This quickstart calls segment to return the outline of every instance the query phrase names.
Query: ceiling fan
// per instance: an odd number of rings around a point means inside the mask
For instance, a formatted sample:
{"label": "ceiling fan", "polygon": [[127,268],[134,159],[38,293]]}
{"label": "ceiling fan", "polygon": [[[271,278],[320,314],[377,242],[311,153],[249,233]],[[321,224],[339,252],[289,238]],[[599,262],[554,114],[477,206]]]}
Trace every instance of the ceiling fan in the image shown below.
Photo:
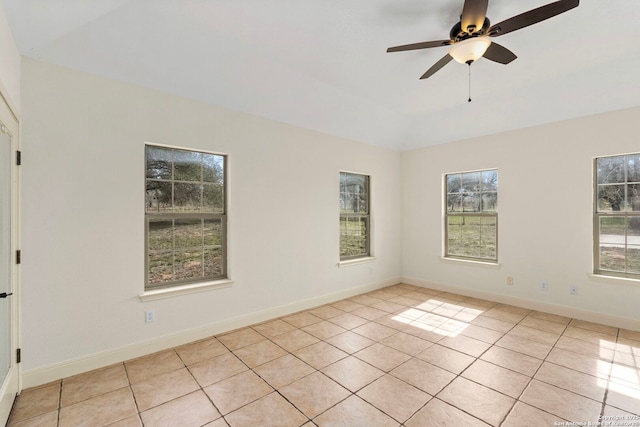
{"label": "ceiling fan", "polygon": [[423,42],[387,48],[387,52],[394,52],[423,49],[451,45],[450,51],[423,74],[419,79],[426,79],[441,69],[453,59],[461,63],[465,63],[469,65],[481,57],[503,64],[508,64],[518,57],[515,54],[503,46],[489,40],[545,20],[579,6],[579,0],[560,0],[528,11],[492,25],[486,15],[489,0],[465,0],[460,21],[453,26],[449,35],[450,39]]}

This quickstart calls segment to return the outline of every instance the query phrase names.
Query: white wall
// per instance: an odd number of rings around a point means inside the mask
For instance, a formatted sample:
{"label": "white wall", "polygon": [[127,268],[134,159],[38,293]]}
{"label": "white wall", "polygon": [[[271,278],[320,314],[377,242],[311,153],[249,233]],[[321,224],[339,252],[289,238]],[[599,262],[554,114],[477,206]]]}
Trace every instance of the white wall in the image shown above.
{"label": "white wall", "polygon": [[[27,59],[23,62],[23,192],[22,196],[23,260],[22,284],[23,298],[23,368],[25,375],[79,360],[233,318],[362,286],[379,286],[398,282],[401,274],[400,153],[310,131]],[[144,142],[174,145],[229,154],[229,270],[234,287],[143,303],[137,298],[144,288]],[[376,262],[338,269],[338,182],[340,169],[370,174],[373,183],[374,249]],[[156,322],[145,325],[143,312],[148,307],[156,310]]]}
{"label": "white wall", "polygon": [[[637,129],[640,107],[433,147],[403,153],[403,277],[410,283],[443,287],[469,294],[477,294],[604,322],[639,326],[640,285],[636,282],[592,277],[593,209],[592,159],[597,156],[639,152]],[[499,268],[489,268],[468,263],[442,260],[443,246],[443,174],[448,173],[497,167],[499,171]],[[579,286],[579,296],[569,296],[569,285]],[[549,290],[543,293],[538,286],[544,280],[548,281]],[[514,278],[514,286],[506,286],[507,275]]]}
{"label": "white wall", "polygon": [[17,115],[20,110],[20,90],[21,56],[10,29],[2,3],[0,1],[0,91],[5,97],[9,105]]}

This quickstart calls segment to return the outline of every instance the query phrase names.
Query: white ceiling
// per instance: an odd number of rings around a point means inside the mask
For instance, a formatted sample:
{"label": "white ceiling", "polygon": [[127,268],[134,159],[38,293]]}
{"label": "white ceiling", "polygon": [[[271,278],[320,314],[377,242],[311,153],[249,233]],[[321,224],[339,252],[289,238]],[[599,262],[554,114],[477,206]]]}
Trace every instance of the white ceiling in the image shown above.
{"label": "white ceiling", "polygon": [[[582,0],[578,8],[535,25],[492,39],[518,54],[518,59],[506,66],[482,59],[471,65],[472,103],[468,103],[468,67],[453,61],[428,80],[418,80],[427,69],[449,51],[444,47],[407,52],[386,53],[386,47],[423,41],[445,39],[461,13],[464,0],[12,0],[2,0],[10,25],[22,55],[311,129],[398,150],[411,149],[640,105],[640,44],[635,42],[636,25],[640,22],[640,0]],[[488,18],[494,23],[550,2],[546,0],[489,0]]]}

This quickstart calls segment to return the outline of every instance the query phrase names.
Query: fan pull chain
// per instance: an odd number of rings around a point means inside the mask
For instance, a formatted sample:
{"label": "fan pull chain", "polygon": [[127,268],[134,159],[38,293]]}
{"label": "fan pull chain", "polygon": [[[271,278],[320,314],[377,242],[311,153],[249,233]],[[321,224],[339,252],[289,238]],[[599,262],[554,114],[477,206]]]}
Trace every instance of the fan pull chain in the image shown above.
{"label": "fan pull chain", "polygon": [[469,76],[469,87],[468,92],[469,90],[469,95],[468,102],[469,102],[473,101],[471,99],[471,62],[472,61],[468,62]]}

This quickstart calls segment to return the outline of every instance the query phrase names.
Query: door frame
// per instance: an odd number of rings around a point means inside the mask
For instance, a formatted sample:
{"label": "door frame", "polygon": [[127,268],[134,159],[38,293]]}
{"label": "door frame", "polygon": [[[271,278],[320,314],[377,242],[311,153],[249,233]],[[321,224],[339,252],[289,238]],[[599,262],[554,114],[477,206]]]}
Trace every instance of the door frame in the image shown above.
{"label": "door frame", "polygon": [[[20,365],[17,359],[17,351],[20,347],[20,282],[19,277],[20,269],[15,258],[11,264],[11,282],[10,291],[14,294],[10,297],[12,326],[11,335],[11,359],[10,366],[5,382],[0,384],[0,425],[6,423],[16,396],[21,390],[21,372]],[[19,168],[17,164],[17,154],[19,150],[19,136],[20,126],[18,116],[5,96],[4,88],[0,87],[0,121],[6,128],[8,133],[11,137],[11,211],[11,232],[10,253],[15,254],[20,247],[19,243],[20,235],[20,217]]]}

